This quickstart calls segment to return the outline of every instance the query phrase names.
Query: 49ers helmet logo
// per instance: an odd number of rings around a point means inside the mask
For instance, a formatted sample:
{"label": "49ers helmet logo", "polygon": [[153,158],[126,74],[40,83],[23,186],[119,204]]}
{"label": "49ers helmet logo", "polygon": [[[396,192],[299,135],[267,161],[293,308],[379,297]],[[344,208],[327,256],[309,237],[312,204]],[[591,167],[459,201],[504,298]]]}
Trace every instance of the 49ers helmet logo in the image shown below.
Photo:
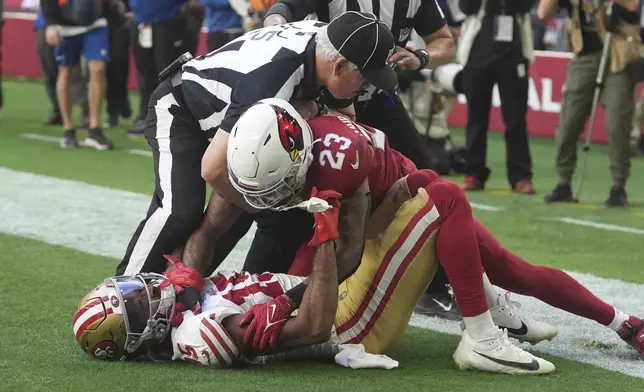
{"label": "49ers helmet logo", "polygon": [[277,116],[278,128],[279,137],[282,145],[289,155],[293,163],[301,153],[304,148],[304,142],[302,129],[295,119],[285,110],[274,105],[271,105],[273,108]]}

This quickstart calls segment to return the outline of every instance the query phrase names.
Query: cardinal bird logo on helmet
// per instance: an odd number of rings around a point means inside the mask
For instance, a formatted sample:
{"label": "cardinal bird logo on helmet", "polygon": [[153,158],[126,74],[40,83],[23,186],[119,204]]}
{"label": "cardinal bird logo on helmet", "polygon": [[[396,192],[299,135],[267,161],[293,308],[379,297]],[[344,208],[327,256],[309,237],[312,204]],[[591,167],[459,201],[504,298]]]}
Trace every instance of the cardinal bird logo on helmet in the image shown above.
{"label": "cardinal bird logo on helmet", "polygon": [[303,130],[294,118],[285,110],[273,105],[272,106],[277,116],[278,128],[279,135],[282,146],[287,152],[294,163],[304,148]]}

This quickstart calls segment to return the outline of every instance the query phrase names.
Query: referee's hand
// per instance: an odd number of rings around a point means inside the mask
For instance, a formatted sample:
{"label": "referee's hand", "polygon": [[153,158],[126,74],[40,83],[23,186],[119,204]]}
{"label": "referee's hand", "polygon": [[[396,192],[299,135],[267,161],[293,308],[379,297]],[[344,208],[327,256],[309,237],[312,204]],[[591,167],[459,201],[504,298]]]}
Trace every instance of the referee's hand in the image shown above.
{"label": "referee's hand", "polygon": [[395,52],[388,60],[390,64],[395,64],[402,70],[418,70],[421,64],[419,57],[415,54],[401,47],[395,47]]}
{"label": "referee's hand", "polygon": [[271,14],[267,16],[266,17],[263,22],[263,27],[269,27],[269,26],[285,24],[287,23],[287,21],[285,17],[279,14]]}

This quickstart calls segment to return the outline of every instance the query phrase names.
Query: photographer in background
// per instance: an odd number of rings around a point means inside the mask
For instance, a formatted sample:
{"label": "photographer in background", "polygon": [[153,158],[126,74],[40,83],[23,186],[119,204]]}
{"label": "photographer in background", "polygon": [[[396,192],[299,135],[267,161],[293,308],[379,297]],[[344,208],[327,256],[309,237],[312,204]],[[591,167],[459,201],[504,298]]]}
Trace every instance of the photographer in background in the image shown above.
{"label": "photographer in background", "polygon": [[545,197],[545,203],[575,201],[571,186],[577,159],[577,141],[583,131],[593,104],[593,97],[600,66],[605,35],[608,28],[613,32],[599,101],[605,109],[605,129],[610,142],[609,155],[612,186],[605,204],[612,207],[623,207],[628,205],[627,195],[625,189],[626,182],[630,174],[631,156],[630,134],[634,107],[634,94],[636,82],[627,69],[630,62],[640,57],[639,48],[641,44],[639,20],[638,14],[628,11],[617,4],[613,5],[611,18],[606,18],[607,2],[594,3],[586,0],[540,0],[538,14],[541,19],[546,20],[552,17],[559,7],[566,7],[571,17],[571,42],[576,55],[568,62],[564,94],[556,137],[556,169],[559,181],[554,190]]}
{"label": "photographer in background", "polygon": [[533,57],[531,29],[529,13],[534,0],[460,0],[459,7],[469,18],[463,23],[457,56],[458,61],[464,65],[463,76],[464,93],[467,99],[468,115],[466,139],[467,149],[466,177],[462,189],[469,191],[483,189],[491,171],[486,165],[487,139],[493,87],[497,83],[501,101],[502,116],[506,127],[505,133],[507,177],[512,191],[522,194],[536,194],[532,181],[532,162],[529,148],[526,119],[529,81],[528,74],[528,66]]}

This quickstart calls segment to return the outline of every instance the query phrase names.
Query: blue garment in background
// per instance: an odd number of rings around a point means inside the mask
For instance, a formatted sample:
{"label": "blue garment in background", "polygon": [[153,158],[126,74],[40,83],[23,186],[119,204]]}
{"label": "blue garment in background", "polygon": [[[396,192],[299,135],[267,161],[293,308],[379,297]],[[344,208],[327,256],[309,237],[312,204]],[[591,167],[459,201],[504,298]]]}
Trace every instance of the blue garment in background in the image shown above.
{"label": "blue garment in background", "polygon": [[206,18],[205,23],[209,32],[216,32],[228,30],[234,28],[242,28],[242,19],[231,7],[228,0],[200,0],[200,3],[206,7]]}
{"label": "blue garment in background", "polygon": [[175,18],[180,12],[186,0],[130,0],[130,5],[134,15],[133,20],[136,23],[149,24],[163,22]]}

